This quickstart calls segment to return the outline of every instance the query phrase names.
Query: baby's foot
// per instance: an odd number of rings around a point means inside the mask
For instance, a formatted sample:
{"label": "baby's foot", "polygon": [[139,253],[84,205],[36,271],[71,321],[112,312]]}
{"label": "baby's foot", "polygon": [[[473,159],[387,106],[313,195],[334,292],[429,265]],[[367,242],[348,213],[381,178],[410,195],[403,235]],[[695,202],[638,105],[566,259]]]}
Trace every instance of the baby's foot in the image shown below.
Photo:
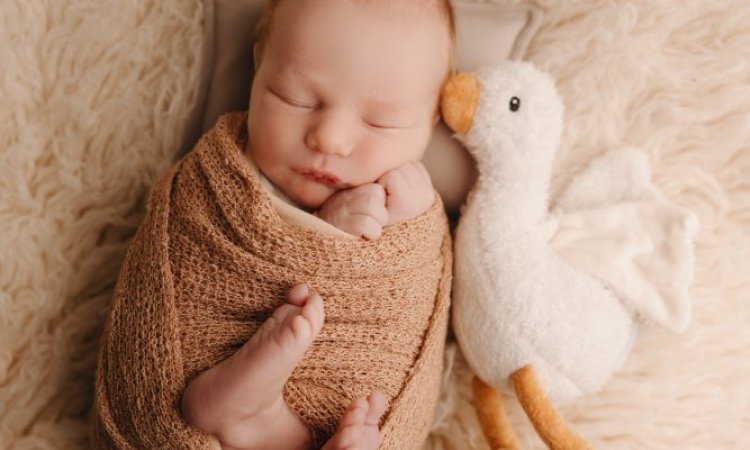
{"label": "baby's foot", "polygon": [[309,444],[310,432],[300,418],[296,416],[283,399],[282,390],[292,372],[322,328],[324,317],[323,301],[318,294],[310,292],[306,285],[299,285],[291,289],[287,297],[288,303],[279,307],[261,326],[257,331],[233,356],[201,375],[188,387],[183,398],[183,413],[192,425],[209,433],[215,434],[225,448],[306,448]]}
{"label": "baby's foot", "polygon": [[341,420],[337,431],[325,445],[322,450],[377,450],[380,440],[378,425],[380,418],[386,410],[386,401],[384,395],[376,391],[365,398],[360,398],[351,403]]}
{"label": "baby's foot", "polygon": [[322,327],[324,319],[323,299],[316,293],[311,293],[306,285],[302,284],[291,289],[287,297],[288,303],[279,307],[233,357],[237,367],[237,374],[243,378],[243,396],[248,400],[245,414],[249,415],[266,410],[282,401],[282,389],[294,369],[298,364]]}

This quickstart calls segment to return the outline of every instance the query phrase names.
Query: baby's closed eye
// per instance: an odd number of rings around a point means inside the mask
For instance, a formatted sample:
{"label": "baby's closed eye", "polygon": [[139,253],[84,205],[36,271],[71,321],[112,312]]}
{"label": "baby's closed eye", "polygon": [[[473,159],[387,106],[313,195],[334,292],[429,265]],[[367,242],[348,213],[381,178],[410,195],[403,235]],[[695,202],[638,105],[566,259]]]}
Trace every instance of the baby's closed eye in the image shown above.
{"label": "baby's closed eye", "polygon": [[403,114],[387,115],[378,115],[372,116],[365,113],[363,120],[365,124],[372,128],[382,130],[389,130],[410,129],[415,128],[414,119]]}
{"label": "baby's closed eye", "polygon": [[369,126],[376,129],[382,129],[387,130],[398,129],[409,128],[395,124],[386,122],[374,121],[366,119],[363,121]]}
{"label": "baby's closed eye", "polygon": [[268,88],[269,92],[275,97],[285,104],[293,108],[311,111],[316,108],[314,102],[308,99],[297,98],[297,97],[285,93],[283,94],[278,91],[274,89]]}

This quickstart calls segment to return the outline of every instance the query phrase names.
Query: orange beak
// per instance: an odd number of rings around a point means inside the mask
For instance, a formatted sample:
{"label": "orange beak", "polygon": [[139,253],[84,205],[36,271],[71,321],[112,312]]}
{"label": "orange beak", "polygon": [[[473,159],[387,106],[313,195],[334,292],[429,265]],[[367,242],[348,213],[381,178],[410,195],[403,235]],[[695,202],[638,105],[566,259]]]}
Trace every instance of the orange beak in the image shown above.
{"label": "orange beak", "polygon": [[441,111],[442,117],[447,126],[455,132],[459,134],[465,135],[471,128],[479,97],[479,86],[476,77],[470,73],[460,73],[451,77],[444,86],[441,97]]}

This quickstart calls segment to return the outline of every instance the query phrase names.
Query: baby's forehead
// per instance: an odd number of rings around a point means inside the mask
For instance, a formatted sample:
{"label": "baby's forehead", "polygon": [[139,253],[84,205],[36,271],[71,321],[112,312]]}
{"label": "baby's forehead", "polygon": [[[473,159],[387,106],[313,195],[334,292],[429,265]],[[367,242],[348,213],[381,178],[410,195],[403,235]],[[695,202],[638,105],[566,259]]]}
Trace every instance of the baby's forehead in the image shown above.
{"label": "baby's forehead", "polygon": [[450,7],[450,0],[270,0],[270,9],[274,12],[282,6],[287,7],[298,8],[310,5],[323,8],[328,8],[337,1],[343,1],[361,6],[364,6],[379,11],[391,14],[395,17],[402,17],[406,14],[415,14],[424,16],[426,13],[431,12],[428,8],[438,12],[443,12],[447,14]]}
{"label": "baby's forehead", "polygon": [[[404,31],[418,27],[428,23],[447,32],[449,40],[453,40],[454,29],[452,8],[449,0],[283,0],[275,0],[276,7],[270,8],[275,11],[263,34],[258,36],[259,39],[266,39],[272,30],[287,34],[306,22],[323,17],[333,19],[328,23],[331,27],[343,30],[347,28],[346,20],[339,20],[343,17],[359,16],[361,12],[379,22],[385,24],[400,24]],[[353,30],[355,39],[361,39],[367,33],[389,32],[384,28],[360,28]],[[303,27],[309,35],[314,35],[320,30]],[[435,33],[435,41],[439,40]],[[293,17],[291,22],[286,20]]]}
{"label": "baby's forehead", "polygon": [[[334,88],[356,96],[367,96],[368,102],[383,110],[403,110],[414,106],[434,103],[439,95],[440,88],[449,70],[449,57],[447,33],[440,37],[439,14],[424,14],[418,18],[396,16],[390,11],[383,13],[380,8],[359,7],[356,0],[324,0],[277,11],[290,14],[277,17],[279,27],[270,40],[265,57],[273,61],[267,75],[292,84],[302,84],[306,87],[326,87],[318,90],[330,93]],[[434,16],[435,21],[426,20],[424,16]]]}

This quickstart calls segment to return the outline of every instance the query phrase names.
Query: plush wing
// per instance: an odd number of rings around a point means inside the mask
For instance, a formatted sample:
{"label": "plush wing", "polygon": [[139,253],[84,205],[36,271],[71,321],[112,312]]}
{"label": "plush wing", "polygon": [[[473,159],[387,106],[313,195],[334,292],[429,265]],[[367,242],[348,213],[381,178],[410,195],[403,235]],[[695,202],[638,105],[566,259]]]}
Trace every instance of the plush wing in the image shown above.
{"label": "plush wing", "polygon": [[691,315],[691,304],[688,293],[694,270],[693,239],[698,227],[698,220],[692,213],[669,202],[652,183],[648,161],[642,152],[632,149],[623,149],[607,153],[596,159],[573,180],[560,197],[551,212],[548,224],[550,245],[574,267],[590,273],[610,286],[627,305],[642,317],[672,331],[681,331],[687,326]]}

